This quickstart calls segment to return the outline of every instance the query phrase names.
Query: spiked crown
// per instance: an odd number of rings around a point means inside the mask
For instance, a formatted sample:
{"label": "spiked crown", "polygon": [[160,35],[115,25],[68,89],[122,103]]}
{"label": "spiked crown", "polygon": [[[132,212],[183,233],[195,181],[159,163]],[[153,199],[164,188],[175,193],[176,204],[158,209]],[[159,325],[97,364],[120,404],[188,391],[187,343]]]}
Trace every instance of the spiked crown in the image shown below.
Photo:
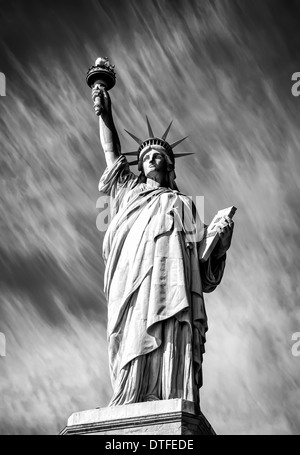
{"label": "spiked crown", "polygon": [[175,164],[175,159],[181,157],[191,155],[194,153],[174,154],[173,149],[187,138],[187,136],[179,140],[174,143],[170,144],[166,141],[167,136],[172,125],[173,121],[170,124],[165,132],[161,138],[155,137],[154,133],[149,121],[148,117],[146,116],[149,138],[143,141],[136,136],[125,129],[126,133],[130,135],[139,145],[138,151],[124,153],[124,155],[131,156],[136,156],[137,160],[130,162],[129,161],[129,165],[138,165],[139,172],[143,170],[143,164],[141,159],[143,154],[144,149],[154,145],[160,146],[164,148],[165,152],[170,160],[172,165],[172,170],[174,170]]}

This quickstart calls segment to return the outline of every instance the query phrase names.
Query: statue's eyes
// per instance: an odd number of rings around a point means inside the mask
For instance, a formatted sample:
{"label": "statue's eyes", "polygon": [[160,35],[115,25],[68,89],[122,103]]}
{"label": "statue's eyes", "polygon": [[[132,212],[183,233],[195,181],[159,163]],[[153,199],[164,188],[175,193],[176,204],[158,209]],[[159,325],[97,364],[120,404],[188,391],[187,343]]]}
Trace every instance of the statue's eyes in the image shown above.
{"label": "statue's eyes", "polygon": [[[155,159],[157,158],[162,159],[162,155],[158,153],[156,154],[154,154],[153,157]],[[144,162],[151,159],[150,155],[146,155],[143,160]]]}

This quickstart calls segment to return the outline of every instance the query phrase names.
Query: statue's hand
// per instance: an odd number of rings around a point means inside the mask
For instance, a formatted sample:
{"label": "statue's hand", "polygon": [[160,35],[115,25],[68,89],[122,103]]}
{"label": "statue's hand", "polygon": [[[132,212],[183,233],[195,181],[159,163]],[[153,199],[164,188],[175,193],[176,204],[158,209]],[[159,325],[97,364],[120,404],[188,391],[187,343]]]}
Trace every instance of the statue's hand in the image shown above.
{"label": "statue's hand", "polygon": [[103,85],[99,84],[95,84],[92,90],[92,98],[94,103],[94,107],[96,115],[101,116],[99,115],[104,116],[112,114],[111,113],[111,102],[110,97],[107,91]]}
{"label": "statue's hand", "polygon": [[219,240],[214,250],[214,255],[219,257],[223,256],[230,247],[233,233],[234,226],[234,222],[228,216],[224,216],[218,223],[216,229],[218,233],[219,237]]}

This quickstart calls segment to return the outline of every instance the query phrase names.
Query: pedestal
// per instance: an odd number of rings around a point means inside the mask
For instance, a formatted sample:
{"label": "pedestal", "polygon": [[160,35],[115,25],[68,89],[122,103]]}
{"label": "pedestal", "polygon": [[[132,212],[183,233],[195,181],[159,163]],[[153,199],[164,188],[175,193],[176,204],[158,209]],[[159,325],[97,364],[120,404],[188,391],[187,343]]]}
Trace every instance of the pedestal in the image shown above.
{"label": "pedestal", "polygon": [[202,413],[197,412],[195,404],[192,402],[180,399],[172,399],[174,400],[157,401],[138,403],[121,406],[102,408],[75,413],[69,418],[67,427],[61,433],[61,435],[175,435],[214,435],[216,434],[211,426]]}

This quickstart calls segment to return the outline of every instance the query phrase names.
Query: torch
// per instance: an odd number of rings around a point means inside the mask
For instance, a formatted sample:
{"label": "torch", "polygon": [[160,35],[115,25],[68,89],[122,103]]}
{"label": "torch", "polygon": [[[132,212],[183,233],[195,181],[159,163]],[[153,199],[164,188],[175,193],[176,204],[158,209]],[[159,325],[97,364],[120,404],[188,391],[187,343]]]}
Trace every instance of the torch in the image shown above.
{"label": "torch", "polygon": [[[116,75],[114,69],[115,65],[111,65],[107,57],[101,57],[96,60],[95,65],[89,68],[86,78],[86,82],[92,90],[97,84],[109,91],[112,87],[113,88],[116,82]],[[95,98],[94,105],[95,111],[97,116],[101,115],[102,108],[101,103],[101,99],[99,96]]]}

